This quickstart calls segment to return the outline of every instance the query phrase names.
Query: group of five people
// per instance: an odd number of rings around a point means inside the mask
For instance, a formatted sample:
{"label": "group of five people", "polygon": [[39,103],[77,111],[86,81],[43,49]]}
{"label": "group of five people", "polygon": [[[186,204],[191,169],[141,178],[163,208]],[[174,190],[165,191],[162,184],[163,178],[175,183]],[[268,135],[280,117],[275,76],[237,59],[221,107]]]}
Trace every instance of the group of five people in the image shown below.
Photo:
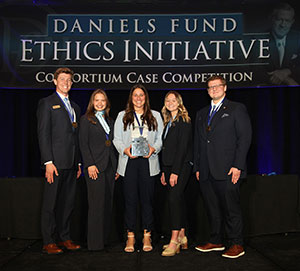
{"label": "group of five people", "polygon": [[[195,248],[203,252],[225,250],[223,228],[229,240],[229,247],[222,256],[236,259],[244,254],[242,231],[242,220],[239,199],[240,177],[246,176],[246,157],[251,141],[251,124],[245,106],[239,103],[232,102],[225,98],[227,87],[225,79],[217,75],[207,79],[208,93],[212,100],[211,104],[198,112],[195,121],[195,131],[193,140],[191,119],[183,103],[181,95],[175,91],[169,91],[166,95],[161,113],[151,109],[147,89],[142,85],[134,85],[130,92],[125,110],[119,113],[115,122],[109,117],[110,103],[104,90],[98,88],[92,94],[85,114],[80,119],[80,108],[73,102],[65,101],[71,88],[73,71],[67,68],[59,68],[54,75],[55,93],[39,102],[37,113],[38,123],[38,135],[42,164],[45,168],[46,179],[42,209],[43,252],[50,254],[63,253],[63,249],[76,250],[81,247],[72,241],[70,235],[70,220],[75,198],[75,179],[81,175],[81,156],[87,186],[88,200],[88,213],[87,246],[89,250],[101,250],[108,242],[113,200],[114,182],[122,175],[125,212],[124,219],[127,238],[125,252],[135,252],[137,213],[137,209],[140,205],[143,233],[143,251],[148,252],[152,250],[151,234],[154,226],[153,207],[155,179],[161,171],[161,183],[166,187],[170,218],[171,234],[170,242],[163,247],[162,256],[173,256],[182,249],[188,249],[188,241],[186,235],[186,218],[184,192],[192,171],[196,172],[211,227],[211,237],[208,243]],[[146,152],[139,154],[134,148],[142,146],[138,141],[146,143]],[[118,160],[114,151],[118,151]]]}

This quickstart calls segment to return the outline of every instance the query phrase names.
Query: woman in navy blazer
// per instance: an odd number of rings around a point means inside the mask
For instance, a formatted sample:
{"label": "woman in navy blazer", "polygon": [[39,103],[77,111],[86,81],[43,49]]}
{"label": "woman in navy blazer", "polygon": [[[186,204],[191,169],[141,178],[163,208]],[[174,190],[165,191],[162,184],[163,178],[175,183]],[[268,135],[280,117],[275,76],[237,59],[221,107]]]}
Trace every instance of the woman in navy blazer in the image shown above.
{"label": "woman in navy blazer", "polygon": [[114,186],[114,182],[118,175],[116,175],[117,160],[115,150],[112,144],[114,121],[109,117],[110,105],[107,95],[103,90],[97,89],[92,94],[85,115],[81,117],[79,136],[80,148],[84,165],[84,172],[87,185],[88,199],[88,223],[87,244],[89,250],[102,250],[108,241],[111,218]]}
{"label": "woman in navy blazer", "polygon": [[185,210],[184,192],[191,173],[192,149],[192,132],[191,121],[187,111],[183,104],[181,95],[175,91],[171,91],[166,94],[164,106],[162,110],[162,113],[164,121],[163,146],[161,154],[162,168],[161,182],[167,189],[167,197],[170,215],[170,223],[172,231],[171,239],[169,244],[164,246],[164,251],[162,252],[162,256],[173,256],[180,251],[180,246],[183,250],[188,248],[187,239],[185,232],[186,223]]}

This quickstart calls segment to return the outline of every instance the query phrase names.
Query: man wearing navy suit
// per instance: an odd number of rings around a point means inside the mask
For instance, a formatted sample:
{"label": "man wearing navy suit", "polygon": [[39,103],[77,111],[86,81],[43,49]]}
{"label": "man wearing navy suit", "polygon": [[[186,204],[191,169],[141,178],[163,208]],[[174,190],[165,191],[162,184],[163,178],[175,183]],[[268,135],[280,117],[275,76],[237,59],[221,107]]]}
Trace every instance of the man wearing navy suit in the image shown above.
{"label": "man wearing navy suit", "polygon": [[231,258],[236,258],[246,254],[243,247],[242,228],[242,218],[240,206],[240,195],[239,190],[241,181],[246,175],[246,158],[248,150],[250,146],[252,132],[250,120],[246,109],[243,104],[231,101],[225,98],[227,88],[226,81],[222,76],[215,75],[208,79],[207,84],[208,93],[212,100],[210,105],[197,112],[195,123],[194,154],[194,170],[196,173],[196,177],[199,182],[205,207],[208,215],[210,226],[210,240],[204,245],[197,246],[196,249],[202,252],[219,251],[225,250],[224,239],[224,229],[228,239],[228,248],[221,256]]}
{"label": "man wearing navy suit", "polygon": [[[78,138],[78,121],[80,117],[80,109],[78,105],[68,99],[72,83],[73,71],[68,68],[58,68],[54,74],[54,83],[56,87],[56,92],[49,96],[40,100],[38,106],[37,112],[38,128],[37,127],[39,145],[41,154],[41,162],[45,169],[45,173],[46,181],[44,187],[44,191],[41,215],[41,227],[43,239],[43,252],[50,254],[58,254],[63,253],[62,247],[71,250],[76,250],[81,247],[73,243],[70,237],[70,221],[74,203],[76,187],[76,179],[81,175],[80,162],[80,156]],[[56,238],[60,241],[57,247]]]}

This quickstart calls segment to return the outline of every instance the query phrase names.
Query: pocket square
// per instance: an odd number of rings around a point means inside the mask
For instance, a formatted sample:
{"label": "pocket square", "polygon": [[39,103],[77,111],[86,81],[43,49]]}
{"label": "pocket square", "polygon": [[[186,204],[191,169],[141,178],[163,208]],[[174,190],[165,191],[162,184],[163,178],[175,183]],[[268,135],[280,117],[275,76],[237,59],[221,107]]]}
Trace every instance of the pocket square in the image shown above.
{"label": "pocket square", "polygon": [[299,56],[297,54],[293,54],[291,58],[291,60],[293,60],[297,58]]}
{"label": "pocket square", "polygon": [[60,105],[53,105],[52,107],[53,109],[57,109],[61,107]]}
{"label": "pocket square", "polygon": [[223,118],[230,116],[228,115],[230,114],[225,113],[220,117]]}

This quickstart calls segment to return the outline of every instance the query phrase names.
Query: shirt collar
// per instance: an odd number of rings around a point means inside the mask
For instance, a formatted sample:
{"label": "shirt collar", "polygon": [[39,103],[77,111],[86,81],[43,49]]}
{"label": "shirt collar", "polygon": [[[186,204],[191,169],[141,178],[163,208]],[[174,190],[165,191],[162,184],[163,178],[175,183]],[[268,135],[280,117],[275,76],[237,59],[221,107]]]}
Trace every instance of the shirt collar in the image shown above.
{"label": "shirt collar", "polygon": [[278,43],[281,43],[283,47],[285,46],[286,42],[286,36],[284,36],[284,37],[280,39],[276,38],[275,37],[276,42],[276,46]]}
{"label": "shirt collar", "polygon": [[57,91],[56,92],[63,101],[64,101],[65,98],[68,98],[69,100],[69,95],[67,96],[62,95],[62,94]]}
{"label": "shirt collar", "polygon": [[212,99],[211,102],[211,107],[213,107],[215,105],[217,109],[218,109],[224,100],[223,98],[221,101],[219,101],[216,105],[213,101]]}

